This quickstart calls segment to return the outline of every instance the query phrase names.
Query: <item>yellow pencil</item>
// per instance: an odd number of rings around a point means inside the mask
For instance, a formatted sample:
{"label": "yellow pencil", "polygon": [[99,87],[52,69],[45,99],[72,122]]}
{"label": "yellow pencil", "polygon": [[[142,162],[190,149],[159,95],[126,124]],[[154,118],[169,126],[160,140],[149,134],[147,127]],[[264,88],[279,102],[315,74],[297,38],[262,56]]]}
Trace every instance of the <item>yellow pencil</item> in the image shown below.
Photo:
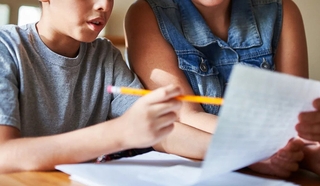
{"label": "yellow pencil", "polygon": [[[179,96],[175,98],[182,101],[184,101],[207,104],[222,105],[223,101],[223,99],[222,98],[210,97],[203,96],[187,95],[181,95],[183,96]],[[151,90],[141,89],[125,87],[108,86],[107,90],[109,93],[122,94],[134,95],[141,96],[145,95],[151,92]]]}

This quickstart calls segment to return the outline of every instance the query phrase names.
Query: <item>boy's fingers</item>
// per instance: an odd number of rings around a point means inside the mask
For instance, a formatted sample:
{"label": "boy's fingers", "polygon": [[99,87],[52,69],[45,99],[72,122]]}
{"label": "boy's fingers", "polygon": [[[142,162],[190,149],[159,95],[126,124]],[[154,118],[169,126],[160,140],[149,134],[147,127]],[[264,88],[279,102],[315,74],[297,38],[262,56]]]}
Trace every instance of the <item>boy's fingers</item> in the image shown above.
{"label": "boy's fingers", "polygon": [[152,103],[156,103],[166,101],[173,98],[181,95],[181,90],[178,86],[174,85],[170,85],[163,87],[159,88],[144,96],[143,98],[148,101],[148,102],[152,104]]}
{"label": "boy's fingers", "polygon": [[161,116],[170,112],[176,112],[180,109],[182,105],[181,101],[173,99],[172,100],[162,103],[152,105],[152,106],[149,111],[155,115],[157,117]]}
{"label": "boy's fingers", "polygon": [[175,113],[171,112],[157,119],[153,124],[156,130],[158,130],[162,128],[164,128],[170,125],[177,120],[177,115]]}

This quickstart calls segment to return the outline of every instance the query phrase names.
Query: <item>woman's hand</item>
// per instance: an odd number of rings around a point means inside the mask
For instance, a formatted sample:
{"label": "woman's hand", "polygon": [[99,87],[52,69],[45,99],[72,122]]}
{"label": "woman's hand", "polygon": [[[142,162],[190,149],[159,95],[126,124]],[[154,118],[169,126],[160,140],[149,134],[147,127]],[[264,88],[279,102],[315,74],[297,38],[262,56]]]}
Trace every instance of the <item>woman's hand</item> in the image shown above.
{"label": "woman's hand", "polygon": [[318,142],[314,142],[316,143],[310,144],[305,146],[303,151],[304,153],[304,158],[301,164],[301,167],[308,170],[313,172],[319,175],[320,177],[320,146]]}
{"label": "woman's hand", "polygon": [[296,125],[296,129],[300,137],[305,139],[307,140],[316,141],[320,142],[320,98],[314,100],[313,105],[316,110],[314,111],[304,112],[300,113],[298,119],[299,119],[299,123]]}
{"label": "woman's hand", "polygon": [[271,175],[279,177],[288,177],[292,174],[290,173],[297,171],[299,168],[299,163],[303,158],[304,156],[303,151],[304,143],[301,139],[295,138],[289,141],[285,147],[281,149],[275,154],[268,159],[251,165],[250,164],[249,168],[257,172],[264,174]]}

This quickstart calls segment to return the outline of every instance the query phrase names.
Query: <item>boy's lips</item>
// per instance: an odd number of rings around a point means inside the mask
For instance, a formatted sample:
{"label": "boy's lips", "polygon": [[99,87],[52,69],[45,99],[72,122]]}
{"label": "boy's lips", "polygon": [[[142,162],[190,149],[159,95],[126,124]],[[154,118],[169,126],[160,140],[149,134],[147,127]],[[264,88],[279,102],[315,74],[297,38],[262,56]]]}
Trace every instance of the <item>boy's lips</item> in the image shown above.
{"label": "boy's lips", "polygon": [[95,18],[97,19],[93,19],[87,22],[87,25],[88,23],[90,29],[94,31],[100,32],[104,27],[105,25],[105,20],[101,18]]}

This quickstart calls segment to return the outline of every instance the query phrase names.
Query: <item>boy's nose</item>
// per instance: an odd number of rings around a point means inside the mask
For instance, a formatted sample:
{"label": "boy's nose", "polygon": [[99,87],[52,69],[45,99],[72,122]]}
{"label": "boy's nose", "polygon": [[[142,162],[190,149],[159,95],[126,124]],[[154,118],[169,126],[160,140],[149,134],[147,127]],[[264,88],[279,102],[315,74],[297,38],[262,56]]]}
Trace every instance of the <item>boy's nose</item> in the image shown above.
{"label": "boy's nose", "polygon": [[107,11],[112,10],[113,6],[114,0],[97,0],[95,7],[96,10],[103,11]]}

